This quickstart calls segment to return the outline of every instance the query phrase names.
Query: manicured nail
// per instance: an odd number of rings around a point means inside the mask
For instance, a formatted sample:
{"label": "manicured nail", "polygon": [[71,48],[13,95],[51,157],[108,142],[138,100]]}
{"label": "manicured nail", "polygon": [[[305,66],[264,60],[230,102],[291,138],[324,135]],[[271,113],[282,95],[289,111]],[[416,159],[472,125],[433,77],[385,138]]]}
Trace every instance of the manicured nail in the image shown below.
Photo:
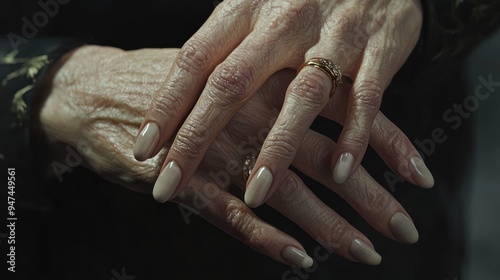
{"label": "manicured nail", "polygon": [[414,224],[407,216],[402,213],[398,212],[399,213],[394,214],[389,223],[391,229],[394,234],[400,241],[404,243],[413,244],[417,242],[419,238],[419,234]]}
{"label": "manicured nail", "polygon": [[154,199],[161,203],[163,203],[169,200],[176,189],[182,177],[182,173],[179,167],[175,162],[171,161],[167,165],[161,173],[154,185],[153,191],[153,195]]}
{"label": "manicured nail", "polygon": [[269,190],[273,180],[273,175],[267,167],[263,166],[258,171],[256,175],[251,180],[245,193],[244,199],[246,204],[250,207],[254,208],[259,206],[263,203],[266,196]]}
{"label": "manicured nail", "polygon": [[280,253],[283,259],[292,265],[297,266],[304,268],[308,268],[312,266],[314,262],[312,258],[309,256],[303,251],[297,248],[290,246],[288,246],[283,249],[282,249]]}
{"label": "manicured nail", "polygon": [[160,137],[159,134],[159,130],[158,126],[154,123],[150,122],[151,123],[146,124],[140,133],[136,140],[134,148],[134,156],[137,160],[142,161],[149,159],[154,151],[158,143]]}
{"label": "manicured nail", "polygon": [[349,174],[354,163],[354,158],[352,154],[350,153],[343,153],[339,158],[334,168],[333,173],[333,179],[336,184],[342,184],[348,179],[349,175]]}
{"label": "manicured nail", "polygon": [[354,239],[349,247],[349,251],[353,257],[357,259],[359,262],[364,263],[370,265],[376,265],[380,264],[382,258],[381,257],[375,250],[365,243],[359,239]]}
{"label": "manicured nail", "polygon": [[432,188],[434,185],[434,179],[431,173],[424,163],[421,159],[415,156],[416,157],[412,157],[410,161],[410,166],[414,169],[410,171],[412,177],[418,185],[424,188]]}

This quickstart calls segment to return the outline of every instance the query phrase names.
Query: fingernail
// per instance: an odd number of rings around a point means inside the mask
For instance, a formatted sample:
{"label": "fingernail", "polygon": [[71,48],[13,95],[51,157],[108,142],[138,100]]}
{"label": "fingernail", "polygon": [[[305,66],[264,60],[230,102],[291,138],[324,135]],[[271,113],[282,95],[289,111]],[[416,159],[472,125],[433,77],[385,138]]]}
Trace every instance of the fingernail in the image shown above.
{"label": "fingernail", "polygon": [[381,257],[375,250],[365,243],[359,239],[354,239],[351,244],[349,248],[349,251],[355,259],[356,258],[359,262],[364,263],[370,265],[376,265],[380,264],[382,258]]}
{"label": "fingernail", "polygon": [[288,246],[283,249],[282,249],[280,253],[283,259],[287,262],[292,265],[297,266],[304,268],[308,268],[312,266],[314,262],[312,261],[314,260],[303,251],[297,248],[290,246]]}
{"label": "fingernail", "polygon": [[431,173],[424,163],[421,159],[415,156],[411,158],[410,162],[410,166],[412,166],[414,170],[411,171],[411,175],[412,177],[418,185],[424,188],[432,188],[434,185],[434,179]]}
{"label": "fingernail", "polygon": [[163,203],[169,200],[176,189],[182,177],[182,173],[179,167],[175,162],[171,161],[167,165],[161,173],[154,185],[153,191],[153,195],[154,199],[161,203]]}
{"label": "fingernail", "polygon": [[159,138],[159,130],[158,126],[154,123],[150,122],[151,123],[146,124],[140,133],[136,140],[134,148],[134,156],[137,160],[142,161],[146,160],[151,157],[153,152],[158,144]]}
{"label": "fingernail", "polygon": [[348,179],[349,175],[350,172],[354,162],[354,158],[352,154],[350,153],[343,153],[339,158],[337,162],[333,171],[333,179],[336,184],[342,184]]}
{"label": "fingernail", "polygon": [[266,196],[269,190],[273,180],[273,175],[267,167],[263,166],[258,171],[256,175],[251,180],[245,193],[244,199],[246,204],[250,207],[254,208],[259,206],[263,203]]}
{"label": "fingernail", "polygon": [[389,223],[391,229],[394,234],[400,241],[404,243],[413,244],[417,242],[419,238],[419,234],[413,222],[404,214],[399,212],[399,213],[394,214]]}

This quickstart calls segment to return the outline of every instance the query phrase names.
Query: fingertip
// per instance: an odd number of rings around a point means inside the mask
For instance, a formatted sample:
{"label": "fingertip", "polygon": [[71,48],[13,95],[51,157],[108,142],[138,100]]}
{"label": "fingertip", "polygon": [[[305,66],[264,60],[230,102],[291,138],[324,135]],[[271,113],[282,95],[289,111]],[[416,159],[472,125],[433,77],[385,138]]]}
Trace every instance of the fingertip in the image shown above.
{"label": "fingertip", "polygon": [[307,268],[311,267],[314,263],[313,259],[304,251],[301,249],[292,246],[288,246],[281,250],[280,254],[281,256],[288,264],[296,266],[303,268]]}
{"label": "fingertip", "polygon": [[135,159],[139,161],[144,161],[148,159],[153,156],[153,153],[157,146],[160,138],[159,129],[158,125],[153,122],[148,122],[144,127],[139,134],[136,140],[133,151]]}
{"label": "fingertip", "polygon": [[306,256],[302,262],[301,264],[302,268],[309,268],[313,266],[314,262],[314,261],[310,256]]}
{"label": "fingertip", "polygon": [[258,200],[253,199],[248,193],[249,192],[245,192],[244,199],[246,205],[251,208],[255,208],[259,207],[262,203]]}
{"label": "fingertip", "polygon": [[155,200],[161,203],[163,203],[171,199],[180,182],[182,177],[182,173],[178,165],[172,160],[164,169],[161,173],[154,185],[152,194]]}
{"label": "fingertip", "polygon": [[338,159],[333,170],[333,181],[337,184],[342,184],[346,182],[348,178],[354,163],[354,156],[350,153],[343,153]]}
{"label": "fingertip", "polygon": [[364,242],[360,239],[354,239],[349,247],[349,251],[352,256],[358,261],[365,264],[375,266],[380,264],[382,259],[382,257],[370,246]]}
{"label": "fingertip", "polygon": [[162,194],[162,192],[158,191],[158,189],[155,184],[155,186],[153,190],[153,197],[155,200],[156,201],[160,203],[164,203],[168,201],[168,196]]}
{"label": "fingertip", "polygon": [[426,189],[429,189],[433,187],[435,183],[435,181],[432,174],[425,164],[419,157],[415,156],[410,159],[410,166],[413,170],[411,172],[411,176],[414,181],[420,186]]}
{"label": "fingertip", "polygon": [[391,230],[398,239],[400,241],[407,244],[415,244],[419,239],[419,234],[414,224],[405,214],[399,212],[395,214],[392,217],[389,222],[389,226]]}
{"label": "fingertip", "polygon": [[247,205],[252,208],[255,208],[263,204],[266,197],[267,196],[273,181],[273,176],[268,167],[262,166],[257,172],[257,173],[252,179],[249,184],[244,196],[244,200]]}

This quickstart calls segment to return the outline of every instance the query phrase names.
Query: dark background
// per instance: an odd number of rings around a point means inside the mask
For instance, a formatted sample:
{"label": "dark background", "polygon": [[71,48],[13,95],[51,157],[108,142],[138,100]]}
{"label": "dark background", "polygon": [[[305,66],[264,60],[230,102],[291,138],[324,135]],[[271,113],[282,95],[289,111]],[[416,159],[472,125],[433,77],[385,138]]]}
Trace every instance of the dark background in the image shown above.
{"label": "dark background", "polygon": [[[53,180],[39,187],[45,194],[39,198],[42,203],[22,202],[22,210],[18,211],[19,226],[16,230],[18,245],[16,275],[18,279],[112,279],[123,270],[138,279],[280,279],[289,268],[258,254],[199,218],[192,215],[189,225],[184,221],[176,204],[156,204],[152,198],[103,181],[85,169],[78,169],[64,176],[63,183]],[[384,258],[382,266],[373,268],[351,263],[333,255],[307,278],[313,279],[495,279],[499,275],[498,242],[500,227],[496,214],[498,210],[499,139],[498,128],[500,99],[495,95],[480,106],[458,131],[450,133],[450,139],[426,161],[436,176],[437,189],[426,191],[402,183],[394,194],[412,216],[421,234],[419,243],[412,246],[400,245],[381,237],[370,228],[337,197],[310,182],[313,189],[336,210],[370,238]],[[130,49],[149,47],[180,47],[201,26],[214,8],[214,1],[134,1],[102,0],[82,1],[74,0],[59,6],[59,12],[48,20],[48,24],[38,29],[31,45],[39,38],[59,36],[77,37],[84,42]],[[408,70],[397,78],[386,95],[382,110],[413,139],[428,137],[433,128],[443,126],[441,114],[455,103],[462,103],[465,95],[472,95],[479,75],[493,75],[493,80],[500,80],[498,57],[499,35],[477,50],[464,67],[460,58],[449,58],[436,67],[408,82]],[[0,33],[22,35],[23,16],[32,22],[33,15],[41,10],[38,1],[4,1],[0,1]],[[266,220],[294,236],[311,252],[318,246],[316,242],[292,224],[266,207],[257,210]],[[365,164],[373,174],[381,174],[387,167],[370,151]],[[1,243],[2,262],[0,274],[12,279],[12,274],[4,274],[5,241]],[[321,131],[328,125],[319,120],[314,128]],[[375,177],[384,185],[381,175]],[[464,253],[466,263],[461,262]]]}
{"label": "dark background", "polygon": [[[167,1],[146,0],[142,1],[94,0],[85,1],[77,0],[65,0],[67,4],[59,4],[59,10],[53,17],[49,17],[48,24],[40,28],[35,38],[47,36],[61,36],[78,37],[102,45],[119,46],[124,49],[133,49],[149,47],[181,47],[186,40],[198,29],[209,16],[217,2],[211,1]],[[4,34],[11,32],[22,36],[23,16],[33,23],[33,16],[38,12],[43,10],[36,0],[2,0],[0,5],[0,32]]]}
{"label": "dark background", "polygon": [[[467,214],[467,254],[465,268],[467,279],[496,279],[500,273],[500,239],[500,220],[498,216],[500,209],[500,144],[500,88],[487,101],[482,103],[473,116],[476,127],[474,134],[475,141],[473,162],[469,174],[470,178],[471,190],[468,194],[467,202],[469,207]],[[467,90],[472,93],[477,83],[477,77],[481,75],[492,74],[496,81],[500,81],[500,56],[498,51],[500,47],[500,32],[496,32],[492,37],[481,44],[469,57],[463,71],[467,73]]]}

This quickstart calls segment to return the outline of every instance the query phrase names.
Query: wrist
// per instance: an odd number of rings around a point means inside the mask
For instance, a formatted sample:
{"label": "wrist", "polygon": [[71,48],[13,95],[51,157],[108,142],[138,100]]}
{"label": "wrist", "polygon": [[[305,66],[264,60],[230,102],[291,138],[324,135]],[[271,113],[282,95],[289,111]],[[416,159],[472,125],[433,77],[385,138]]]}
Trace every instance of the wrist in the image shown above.
{"label": "wrist", "polygon": [[37,116],[39,120],[39,131],[45,138],[50,145],[59,143],[70,144],[77,138],[82,122],[84,112],[79,107],[94,83],[99,83],[90,75],[98,72],[98,64],[102,57],[101,53],[122,52],[118,49],[95,46],[82,46],[67,53],[60,58],[49,70],[37,89],[39,98],[38,102],[39,108]]}
{"label": "wrist", "polygon": [[38,135],[43,135],[48,143],[53,144],[64,140],[59,133],[60,127],[64,122],[61,118],[66,119],[68,116],[62,116],[66,113],[69,113],[64,95],[60,91],[61,83],[64,83],[62,79],[56,79],[57,76],[66,75],[67,70],[64,66],[76,50],[72,50],[61,57],[48,71],[36,89],[37,93],[37,98],[36,103],[34,106],[35,110],[34,119],[39,121],[35,128]]}
{"label": "wrist", "polygon": [[48,70],[36,88],[36,98],[33,103],[32,126],[31,125],[32,134],[34,139],[33,144],[38,152],[45,153],[37,156],[40,158],[55,160],[64,159],[67,146],[74,146],[75,141],[78,141],[81,124],[83,117],[75,104],[78,93],[83,91],[82,86],[86,84],[86,72],[91,72],[96,70],[88,67],[94,65],[91,61],[93,57],[88,50],[93,49],[95,54],[100,47],[90,46],[82,46],[68,52],[60,57]]}

